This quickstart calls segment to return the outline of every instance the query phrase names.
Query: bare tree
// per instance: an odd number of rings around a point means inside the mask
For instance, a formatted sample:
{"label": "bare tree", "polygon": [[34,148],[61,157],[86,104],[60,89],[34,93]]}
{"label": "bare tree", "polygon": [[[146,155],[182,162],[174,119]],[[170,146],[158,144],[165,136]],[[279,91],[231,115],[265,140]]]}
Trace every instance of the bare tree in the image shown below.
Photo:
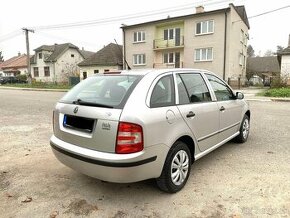
{"label": "bare tree", "polygon": [[71,77],[79,77],[79,69],[76,64],[68,63],[66,63],[62,69],[62,74],[63,78],[69,79],[67,78]]}
{"label": "bare tree", "polygon": [[2,55],[2,51],[0,51],[0,62],[4,62],[4,57]]}
{"label": "bare tree", "polygon": [[275,53],[271,50],[270,49],[266,50],[266,52],[264,53],[264,57],[273,56],[274,56]]}
{"label": "bare tree", "polygon": [[276,54],[277,54],[281,53],[284,49],[284,47],[279,45],[277,45],[277,50]]}
{"label": "bare tree", "polygon": [[252,46],[250,45],[248,45],[247,50],[247,56],[250,57],[255,57],[255,52]]}

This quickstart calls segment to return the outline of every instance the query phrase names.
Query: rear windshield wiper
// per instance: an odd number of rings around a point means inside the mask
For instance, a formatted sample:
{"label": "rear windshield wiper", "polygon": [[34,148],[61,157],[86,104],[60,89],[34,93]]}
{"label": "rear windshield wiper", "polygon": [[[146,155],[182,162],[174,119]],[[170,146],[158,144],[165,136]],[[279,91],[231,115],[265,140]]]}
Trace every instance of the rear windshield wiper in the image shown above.
{"label": "rear windshield wiper", "polygon": [[113,108],[113,106],[109,105],[108,105],[97,103],[84,101],[80,99],[76,99],[78,100],[71,102],[74,104],[80,105],[91,106],[100,107],[109,108]]}

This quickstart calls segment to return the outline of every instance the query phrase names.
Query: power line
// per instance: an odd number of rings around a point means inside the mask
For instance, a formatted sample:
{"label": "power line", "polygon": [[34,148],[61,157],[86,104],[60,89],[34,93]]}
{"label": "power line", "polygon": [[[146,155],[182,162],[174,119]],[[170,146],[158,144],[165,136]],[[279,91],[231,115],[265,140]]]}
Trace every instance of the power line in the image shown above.
{"label": "power line", "polygon": [[[107,18],[100,19],[96,20],[83,21],[71,23],[61,24],[42,26],[37,26],[31,27],[29,28],[37,31],[40,30],[48,30],[57,29],[70,28],[83,27],[88,26],[105,24],[112,23],[139,18],[149,17],[150,16],[163,14],[173,12],[177,12],[188,9],[193,8],[193,6],[203,5],[204,6],[219,4],[229,2],[233,2],[236,0],[202,0],[204,1],[200,1],[193,4],[189,4],[178,6],[150,11],[126,15]],[[0,36],[0,42],[2,42],[13,38],[21,34],[21,30],[17,30],[15,31],[2,36]]]}
{"label": "power line", "polygon": [[163,14],[165,13],[181,11],[183,10],[192,8],[193,6],[202,5],[210,5],[224,3],[229,2],[233,2],[233,0],[214,0],[216,1],[210,0],[206,0],[198,2],[194,4],[188,4],[180,6],[167,8],[163,9],[155,10],[148,12],[137,13],[126,15],[107,18],[95,20],[83,21],[71,23],[44,26],[40,26],[30,27],[36,30],[42,30],[70,28],[85,26],[97,25],[111,23],[138,18],[142,18],[150,16]]}
{"label": "power line", "polygon": [[[285,9],[290,7],[290,5],[286,5],[288,6],[285,6],[275,9],[261,13],[256,15],[250,16],[247,18],[250,19],[255,18],[261,16],[275,12],[281,10]],[[240,19],[236,21],[231,22],[234,23],[239,22],[244,20]]]}
{"label": "power line", "polygon": [[1,42],[11,39],[20,35],[23,33],[21,29],[17,30],[16,30],[4,35],[0,36],[0,42]]}
{"label": "power line", "polygon": [[271,13],[281,10],[285,9],[290,7],[290,5],[289,5],[276,9],[261,13],[261,14],[254,15],[247,18],[249,19],[257,17]]}
{"label": "power line", "polygon": [[53,34],[48,33],[41,31],[37,31],[36,34],[38,34],[44,37],[52,39],[64,41],[75,42],[82,44],[84,44],[91,47],[96,47],[97,45],[97,44],[89,42],[83,41],[78,39],[76,40],[77,39],[68,38],[60,36],[57,36]]}

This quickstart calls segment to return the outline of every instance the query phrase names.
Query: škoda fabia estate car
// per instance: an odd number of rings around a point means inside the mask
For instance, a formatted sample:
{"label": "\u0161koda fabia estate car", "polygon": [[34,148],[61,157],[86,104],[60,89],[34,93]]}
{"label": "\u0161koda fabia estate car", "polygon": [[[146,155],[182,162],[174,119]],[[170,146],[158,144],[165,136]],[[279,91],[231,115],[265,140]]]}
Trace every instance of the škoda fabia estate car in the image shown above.
{"label": "\u0161koda fabia estate car", "polygon": [[250,111],[242,93],[236,93],[221,79],[209,71],[192,69],[167,69],[151,70],[137,70],[123,71],[118,74],[106,74],[89,77],[70,90],[57,104],[53,113],[53,124],[54,134],[51,138],[50,142],[53,152],[59,161],[71,168],[89,176],[105,181],[120,183],[134,182],[154,178],[161,190],[173,193],[182,189],[188,180],[192,163],[232,139],[244,143],[248,139],[250,124]]}

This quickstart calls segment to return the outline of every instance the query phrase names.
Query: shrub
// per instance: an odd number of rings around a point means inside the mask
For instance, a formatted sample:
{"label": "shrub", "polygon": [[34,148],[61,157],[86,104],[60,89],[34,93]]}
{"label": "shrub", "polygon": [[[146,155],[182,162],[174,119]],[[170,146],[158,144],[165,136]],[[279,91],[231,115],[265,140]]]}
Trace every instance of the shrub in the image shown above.
{"label": "shrub", "polygon": [[20,75],[20,74],[16,76],[19,80],[23,81],[27,81],[27,75]]}
{"label": "shrub", "polygon": [[282,88],[287,86],[287,82],[286,82],[287,80],[281,77],[276,77],[272,79],[271,83],[270,87],[271,85],[271,88]]}
{"label": "shrub", "polygon": [[290,97],[290,88],[286,88],[282,87],[284,88],[273,88],[272,90],[272,88],[265,92],[264,95],[270,97]]}

